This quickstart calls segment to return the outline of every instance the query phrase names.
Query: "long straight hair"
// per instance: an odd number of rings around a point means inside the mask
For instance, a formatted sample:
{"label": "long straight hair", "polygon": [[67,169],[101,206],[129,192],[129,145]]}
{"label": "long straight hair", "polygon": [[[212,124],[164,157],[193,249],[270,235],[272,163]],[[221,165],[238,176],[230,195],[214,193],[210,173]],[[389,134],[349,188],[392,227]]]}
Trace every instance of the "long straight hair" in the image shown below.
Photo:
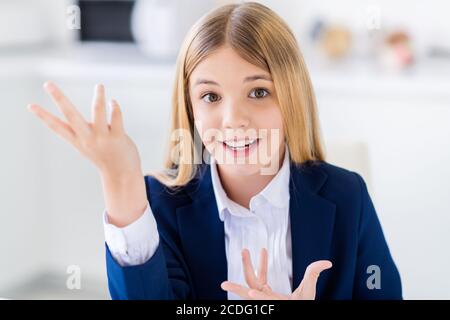
{"label": "long straight hair", "polygon": [[[293,33],[284,21],[273,11],[264,5],[253,2],[242,3],[225,5],[213,10],[202,17],[191,27],[183,42],[177,58],[175,80],[172,98],[172,115],[168,146],[163,171],[151,173],[159,181],[169,187],[179,187],[187,184],[196,174],[198,166],[194,161],[196,151],[203,154],[204,146],[199,150],[194,144],[194,137],[197,133],[194,125],[193,112],[189,91],[189,78],[196,66],[210,54],[224,45],[230,46],[246,61],[265,70],[271,74],[273,80],[283,122],[284,133],[292,162],[299,164],[309,161],[325,161],[320,135],[315,97],[309,75],[297,42]],[[182,139],[173,139],[173,132],[187,132]]]}

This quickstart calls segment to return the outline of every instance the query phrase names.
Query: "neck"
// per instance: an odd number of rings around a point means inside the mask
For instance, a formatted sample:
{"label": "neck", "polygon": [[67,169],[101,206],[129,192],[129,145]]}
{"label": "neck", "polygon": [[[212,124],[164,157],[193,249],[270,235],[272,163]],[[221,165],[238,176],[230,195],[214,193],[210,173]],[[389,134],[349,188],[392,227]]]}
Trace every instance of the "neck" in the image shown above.
{"label": "neck", "polygon": [[[251,198],[262,191],[270,182],[274,178],[276,174],[272,175],[263,175],[258,172],[252,175],[240,175],[232,174],[221,169],[221,166],[217,166],[220,180],[223,188],[229,199],[248,209]],[[284,151],[283,151],[279,160],[279,169],[282,166],[284,158]]]}

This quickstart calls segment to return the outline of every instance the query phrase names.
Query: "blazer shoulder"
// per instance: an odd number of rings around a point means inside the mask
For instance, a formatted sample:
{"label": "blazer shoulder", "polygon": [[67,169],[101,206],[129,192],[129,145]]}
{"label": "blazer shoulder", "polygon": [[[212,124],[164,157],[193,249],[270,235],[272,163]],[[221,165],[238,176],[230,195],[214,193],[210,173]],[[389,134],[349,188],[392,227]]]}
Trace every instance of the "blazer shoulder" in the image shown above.
{"label": "blazer shoulder", "polygon": [[152,204],[160,206],[166,206],[170,208],[175,208],[190,204],[192,203],[200,188],[204,189],[208,187],[209,175],[208,166],[204,165],[196,167],[195,173],[189,182],[182,186],[170,187],[164,184],[151,174],[144,176],[147,194],[147,197]]}
{"label": "blazer shoulder", "polygon": [[191,205],[194,201],[194,190],[198,189],[199,183],[203,182],[205,172],[201,173],[198,170],[194,177],[185,185],[174,188],[167,186],[160,181],[153,175],[148,175],[144,176],[147,196],[151,209],[157,223],[160,234],[167,242],[178,238],[178,223],[177,212],[179,208]]}
{"label": "blazer shoulder", "polygon": [[172,205],[176,207],[181,206],[185,203],[189,202],[190,198],[186,190],[187,186],[183,186],[174,188],[167,186],[160,181],[155,177],[151,175],[144,176],[146,189],[147,197],[150,202],[153,206],[165,205],[170,206]]}
{"label": "blazer shoulder", "polygon": [[360,174],[354,171],[325,162],[320,162],[319,165],[322,170],[327,174],[328,178],[327,182],[337,183],[342,185],[343,183],[349,187],[353,187],[360,188],[360,183],[363,179]]}
{"label": "blazer shoulder", "polygon": [[318,170],[325,174],[326,178],[325,182],[320,191],[320,193],[328,197],[335,198],[340,198],[343,200],[348,200],[361,199],[362,192],[366,189],[365,181],[359,173],[325,162],[318,162],[313,165]]}
{"label": "blazer shoulder", "polygon": [[321,187],[318,191],[318,195],[336,205],[336,223],[343,223],[343,228],[357,228],[360,222],[362,210],[367,204],[368,195],[364,180],[358,173],[326,162],[321,162],[314,165],[316,173],[324,181]]}

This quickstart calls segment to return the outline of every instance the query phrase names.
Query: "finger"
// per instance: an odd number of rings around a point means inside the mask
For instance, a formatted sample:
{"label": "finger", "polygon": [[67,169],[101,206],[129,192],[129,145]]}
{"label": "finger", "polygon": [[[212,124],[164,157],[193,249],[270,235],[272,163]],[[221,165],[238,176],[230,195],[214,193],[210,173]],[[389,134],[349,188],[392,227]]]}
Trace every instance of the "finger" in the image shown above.
{"label": "finger", "polygon": [[254,299],[261,300],[288,300],[290,297],[286,295],[280,294],[272,291],[272,290],[267,284],[262,287],[262,290],[251,289],[249,292],[249,296]]}
{"label": "finger", "polygon": [[241,285],[229,281],[225,281],[221,283],[221,288],[226,291],[232,292],[244,299],[251,299],[251,298],[248,294],[248,293],[250,289]]}
{"label": "finger", "polygon": [[242,252],[242,260],[244,271],[244,273],[245,279],[250,288],[259,289],[261,289],[261,284],[259,284],[258,280],[255,274],[254,268],[253,267],[251,261],[250,253],[248,249],[243,249]]}
{"label": "finger", "polygon": [[71,102],[65,96],[62,92],[57,86],[50,82],[45,82],[44,87],[47,92],[63,114],[74,131],[80,136],[86,136],[89,132],[89,128],[87,123],[82,116]]}
{"label": "finger", "polygon": [[249,293],[250,298],[257,300],[278,300],[277,298],[262,291],[254,289],[250,289],[248,295]]}
{"label": "finger", "polygon": [[95,130],[99,132],[108,132],[107,120],[105,102],[105,93],[104,86],[101,84],[97,85],[96,84],[94,96],[92,104],[92,121],[94,125]]}
{"label": "finger", "polygon": [[260,284],[264,284],[267,282],[267,278],[268,258],[268,254],[266,248],[262,248],[261,251],[259,264],[258,275],[257,277]]}
{"label": "finger", "polygon": [[272,291],[271,287],[267,284],[265,284],[262,289],[261,291],[269,295],[273,296],[277,299],[281,300],[285,300],[290,299],[290,296],[283,294],[282,294]]}
{"label": "finger", "polygon": [[112,109],[111,114],[111,132],[114,134],[122,134],[124,133],[123,120],[122,113],[119,105],[116,100],[112,100],[110,104]]}
{"label": "finger", "polygon": [[28,110],[37,116],[54,132],[63,138],[68,142],[74,145],[75,143],[76,135],[72,128],[69,125],[39,106],[35,104],[31,104],[27,106]]}
{"label": "finger", "polygon": [[321,260],[311,263],[306,269],[304,277],[299,287],[294,291],[293,296],[298,299],[312,300],[315,299],[317,281],[319,277],[321,272],[332,267],[332,263],[327,260]]}

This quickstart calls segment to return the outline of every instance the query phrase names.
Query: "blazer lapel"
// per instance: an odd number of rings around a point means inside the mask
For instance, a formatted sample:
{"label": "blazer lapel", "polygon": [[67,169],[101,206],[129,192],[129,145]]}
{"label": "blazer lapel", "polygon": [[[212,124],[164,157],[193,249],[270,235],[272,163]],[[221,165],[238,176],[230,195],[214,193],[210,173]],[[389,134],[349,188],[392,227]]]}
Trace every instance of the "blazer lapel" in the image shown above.
{"label": "blazer lapel", "polygon": [[223,281],[227,280],[227,263],[225,249],[225,242],[224,227],[223,223],[220,219],[212,185],[209,165],[203,165],[200,170],[200,177],[197,183],[187,190],[193,201],[189,205],[181,207],[177,209],[177,216],[182,247],[184,255],[191,272],[198,297],[196,298],[226,300],[228,293],[219,286]]}
{"label": "blazer lapel", "polygon": [[[317,165],[296,165],[291,162],[290,195],[290,214],[292,245],[293,279],[293,291],[297,288],[303,278],[306,269],[309,264],[315,261],[325,259],[330,261],[330,249],[333,232],[336,205],[320,196],[318,192],[327,179],[326,173]],[[319,280],[317,290],[318,296],[322,290],[320,284],[324,282]]]}

